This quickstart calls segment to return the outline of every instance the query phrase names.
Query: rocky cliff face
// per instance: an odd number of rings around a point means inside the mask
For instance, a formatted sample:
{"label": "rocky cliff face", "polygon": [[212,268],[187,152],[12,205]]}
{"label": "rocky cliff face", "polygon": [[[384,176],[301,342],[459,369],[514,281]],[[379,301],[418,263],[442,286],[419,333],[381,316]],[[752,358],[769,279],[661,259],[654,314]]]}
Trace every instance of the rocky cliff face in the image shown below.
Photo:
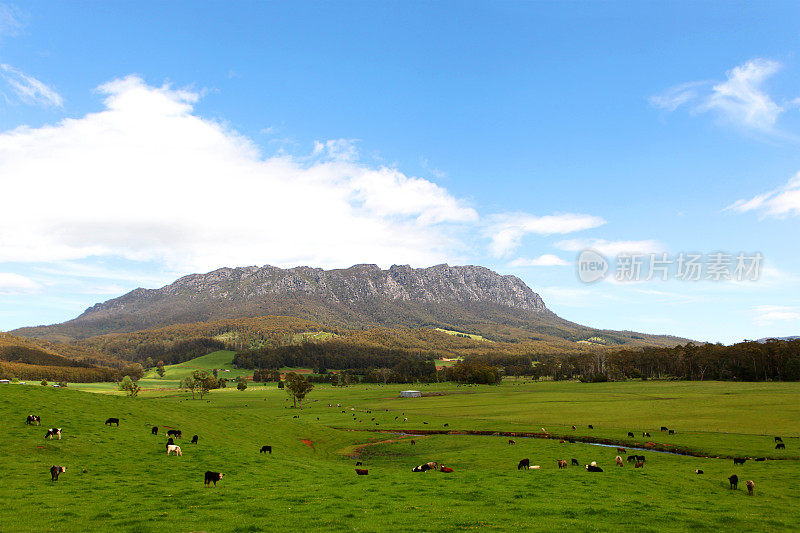
{"label": "rocky cliff face", "polygon": [[160,289],[150,290],[139,288],[123,296],[91,307],[81,317],[87,317],[99,313],[131,311],[149,303],[170,299],[178,301],[218,300],[232,303],[274,299],[283,296],[310,296],[333,303],[354,304],[370,301],[401,302],[426,304],[471,303],[486,303],[532,312],[545,311],[546,307],[540,296],[534,292],[517,277],[500,275],[484,267],[439,265],[420,269],[395,265],[385,271],[374,265],[357,265],[347,269],[328,270],[306,267],[282,269],[273,266],[233,268],[223,268],[204,274],[192,274]]}
{"label": "rocky cliff face", "polygon": [[92,306],[77,318],[61,324],[16,330],[23,335],[56,338],[81,338],[104,333],[132,331],[181,323],[270,315],[294,316],[314,320],[327,325],[353,328],[381,326],[442,327],[480,323],[527,324],[552,315],[540,297],[516,277],[500,275],[484,267],[439,265],[419,269],[396,265],[384,271],[375,265],[356,265],[346,269],[327,270],[307,267],[284,269],[270,266],[258,267],[223,268],[204,274],[191,274],[159,289],[136,289],[120,297]]}

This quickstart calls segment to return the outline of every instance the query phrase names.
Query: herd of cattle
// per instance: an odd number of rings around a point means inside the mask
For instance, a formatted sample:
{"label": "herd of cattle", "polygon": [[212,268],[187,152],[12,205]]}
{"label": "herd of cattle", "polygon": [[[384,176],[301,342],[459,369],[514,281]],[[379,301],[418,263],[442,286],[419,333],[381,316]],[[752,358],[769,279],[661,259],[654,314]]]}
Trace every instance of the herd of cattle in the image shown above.
{"label": "herd of cattle", "polygon": [[[166,443],[166,455],[183,456],[181,447],[175,444],[174,438],[182,438],[181,430],[169,428],[166,433],[168,439]],[[432,461],[412,468],[412,472],[425,472],[431,470],[447,473],[453,473],[454,469]],[[634,463],[634,468],[644,468],[646,457],[642,455],[632,454],[628,455],[626,449],[618,447],[616,452],[626,455],[628,463]],[[204,475],[204,486],[212,485],[216,487],[216,483],[221,480],[224,474],[219,472],[206,471]],[[57,481],[60,474],[66,472],[67,467],[56,465],[50,466],[51,481]],[[529,458],[523,458],[517,465],[518,470],[528,469],[533,470],[541,469],[541,465],[531,465]],[[571,462],[571,466],[580,466],[579,461],[572,457],[570,463],[565,459],[556,459],[558,469],[566,469]],[[61,440],[62,428],[49,428],[45,435],[45,439],[52,439],[56,437]],[[732,459],[734,466],[743,464],[750,459],[757,461],[766,461],[765,457],[745,457]],[[39,415],[29,414],[26,419],[26,424],[39,426],[41,422]],[[594,461],[583,466],[589,472],[603,472],[602,468]],[[733,473],[728,479],[731,489],[738,490],[738,475]],[[356,464],[356,475],[369,475],[368,469],[357,468],[363,464],[359,460]],[[104,424],[119,427],[120,422],[119,418],[109,417]],[[781,437],[775,436],[775,449],[786,449]],[[754,495],[755,484],[753,480],[747,480],[746,484],[749,494]],[[622,468],[625,462],[620,454],[615,457],[615,465]],[[272,453],[272,445],[263,445],[259,453]],[[151,434],[157,436],[159,432],[159,426],[152,426]],[[676,432],[663,426],[659,429],[672,435]],[[199,436],[193,435],[190,444],[198,444]],[[508,439],[508,445],[516,445],[514,439]],[[634,437],[633,432],[626,432],[629,439]],[[703,470],[697,469],[695,474],[704,474]],[[643,437],[650,437],[649,432],[643,432]],[[411,439],[411,445],[416,444],[415,440]],[[594,429],[592,425],[588,425],[588,429]],[[577,426],[571,426],[574,431]],[[341,407],[340,403],[335,407]],[[547,431],[542,427],[543,432]]]}
{"label": "herd of cattle", "polygon": [[[173,429],[168,429],[166,434],[168,438],[166,445],[166,455],[183,456],[181,447],[175,444],[174,438],[182,438],[182,434],[181,430]],[[206,471],[204,475],[204,485],[209,487],[212,483],[215,488],[216,483],[221,480],[224,474],[219,472]],[[61,473],[66,473],[67,466],[52,465],[49,470],[51,477],[51,481],[57,481]],[[51,439],[56,437],[61,441],[62,428],[49,428],[44,439]],[[39,415],[29,414],[26,419],[26,424],[39,426],[41,422]],[[105,421],[105,425],[114,425],[119,428],[120,421],[119,418],[110,417]],[[260,453],[272,453],[272,447],[269,445],[261,446]],[[199,435],[193,435],[190,444],[198,444],[199,439]],[[157,436],[159,431],[158,426],[153,426],[150,433]]]}

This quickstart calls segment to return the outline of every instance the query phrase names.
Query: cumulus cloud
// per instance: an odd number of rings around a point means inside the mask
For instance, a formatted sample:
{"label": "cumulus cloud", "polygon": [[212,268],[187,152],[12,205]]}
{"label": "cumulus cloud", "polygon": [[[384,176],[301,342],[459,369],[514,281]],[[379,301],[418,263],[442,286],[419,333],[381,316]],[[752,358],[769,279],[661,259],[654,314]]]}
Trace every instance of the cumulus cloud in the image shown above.
{"label": "cumulus cloud", "polygon": [[762,305],[753,308],[754,316],[754,322],[758,325],[770,325],[776,322],[800,322],[800,308],[796,307],[773,305]]}
{"label": "cumulus cloud", "polygon": [[62,107],[63,103],[63,99],[60,94],[53,89],[37,79],[22,72],[8,64],[0,64],[0,76],[23,103],[42,106],[43,107]]}
{"label": "cumulus cloud", "polygon": [[741,199],[725,209],[741,212],[745,212],[757,210],[761,211],[764,215],[776,217],[780,218],[788,216],[796,216],[800,215],[800,171],[781,188],[758,195],[748,200]]}
{"label": "cumulus cloud", "polygon": [[0,134],[0,180],[7,201],[0,213],[0,261],[51,262],[110,255],[136,260],[155,260],[176,271],[208,270],[222,265],[271,264],[290,266],[306,264],[337,268],[359,262],[429,264],[457,257],[462,246],[458,237],[462,224],[477,221],[476,211],[431,181],[406,175],[394,168],[369,166],[358,161],[351,141],[321,141],[307,158],[282,155],[265,158],[253,142],[224,125],[195,115],[193,107],[199,96],[196,92],[147,85],[142,79],[132,76],[106,83],[97,90],[104,98],[104,110],[41,128],[20,127]]}
{"label": "cumulus cloud", "polygon": [[681,84],[649,99],[652,104],[668,111],[674,111],[684,105],[689,106],[694,113],[714,112],[724,121],[745,129],[768,133],[776,133],[775,126],[778,118],[791,104],[780,106],[763,88],[764,83],[782,67],[780,63],[771,59],[755,58],[726,72],[726,80],[718,82],[708,82],[700,81]]}
{"label": "cumulus cloud", "polygon": [[512,260],[508,266],[515,267],[551,266],[567,266],[571,263],[553,254],[544,254],[535,258],[519,258]]}
{"label": "cumulus cloud", "polygon": [[555,245],[556,248],[566,251],[576,252],[580,252],[587,249],[592,249],[609,258],[622,254],[644,254],[661,252],[665,252],[665,246],[661,243],[655,240],[610,241],[603,239],[571,239],[559,241]]}
{"label": "cumulus cloud", "polygon": [[0,294],[15,294],[31,292],[35,291],[41,288],[39,284],[30,278],[14,273],[6,273],[0,272]]}
{"label": "cumulus cloud", "polygon": [[536,216],[525,213],[494,215],[487,231],[491,239],[490,249],[495,256],[506,256],[521,246],[521,240],[527,234],[549,235],[570,233],[598,227],[607,223],[602,217],[583,214],[563,214]]}

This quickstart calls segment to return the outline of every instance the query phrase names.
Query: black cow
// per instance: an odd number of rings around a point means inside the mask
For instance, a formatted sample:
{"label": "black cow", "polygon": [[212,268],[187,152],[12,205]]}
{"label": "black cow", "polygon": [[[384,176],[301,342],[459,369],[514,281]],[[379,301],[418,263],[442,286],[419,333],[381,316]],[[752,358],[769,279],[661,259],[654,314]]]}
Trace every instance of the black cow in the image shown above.
{"label": "black cow", "polygon": [[641,455],[637,455],[636,457],[637,461],[645,462],[644,461],[646,460],[645,456]]}
{"label": "black cow", "polygon": [[44,438],[47,439],[51,439],[55,436],[57,436],[60,441],[61,439],[61,428],[50,428],[47,432]]}
{"label": "black cow", "polygon": [[736,490],[738,487],[738,476],[735,474],[728,478],[730,483],[730,488]]}
{"label": "black cow", "polygon": [[590,429],[594,429],[593,426],[594,425],[589,424],[588,427]]}
{"label": "black cow", "polygon": [[[778,436],[775,436],[774,439],[775,442],[782,442],[782,438]],[[38,417],[37,418],[38,420]]]}
{"label": "black cow", "polygon": [[674,430],[670,429],[669,431],[668,429],[668,434],[671,435],[672,435],[676,432]]}
{"label": "black cow", "polygon": [[785,444],[783,442],[779,442],[775,447],[776,451],[778,449],[785,449]]}
{"label": "black cow", "polygon": [[603,469],[597,466],[591,465],[585,465],[585,469],[586,468],[588,472],[603,472]]}
{"label": "black cow", "polygon": [[764,457],[760,457],[758,458],[754,458],[754,462],[755,461],[759,462],[766,461],[766,458]]}
{"label": "black cow", "polygon": [[212,482],[216,487],[216,482],[222,479],[225,474],[216,472],[206,471],[204,479],[204,485],[209,486]]}
{"label": "black cow", "polygon": [[198,435],[195,435],[192,437],[191,444],[197,444],[198,442]]}
{"label": "black cow", "polygon": [[634,434],[632,432],[628,432],[627,435],[628,437],[633,438],[634,438]]}
{"label": "black cow", "polygon": [[117,428],[119,425],[119,420],[120,419],[111,417],[112,418],[108,418],[105,422],[105,426],[106,425],[116,424]]}
{"label": "black cow", "polygon": [[571,465],[574,466],[579,466],[579,462],[574,458],[572,458],[571,461]]}
{"label": "black cow", "polygon": [[35,425],[39,426],[40,424],[40,417],[37,415],[28,415],[26,420],[26,424],[30,425],[35,423]]}
{"label": "black cow", "polygon": [[702,474],[704,473],[703,470],[699,469],[697,469],[696,472],[696,474]]}
{"label": "black cow", "polygon": [[261,447],[260,452],[261,453],[267,453],[271,454],[272,452],[272,447],[269,445],[265,445]]}
{"label": "black cow", "polygon": [[182,434],[181,430],[170,429],[167,432],[168,437],[182,438]]}
{"label": "black cow", "polygon": [[526,458],[521,460],[520,461],[518,465],[518,470],[523,469],[527,469],[530,465],[529,459]]}
{"label": "black cow", "polygon": [[173,438],[168,438],[168,441],[166,442],[166,446],[174,445],[174,441]]}
{"label": "black cow", "polygon": [[363,466],[363,463],[361,461],[357,461],[355,466]]}
{"label": "black cow", "polygon": [[60,473],[66,472],[66,467],[53,465],[50,469],[51,477],[51,481],[57,481]]}
{"label": "black cow", "polygon": [[668,428],[664,426],[661,426],[660,431],[668,431]]}
{"label": "black cow", "polygon": [[158,428],[157,426],[153,426],[151,432],[152,435],[157,435],[158,433]]}
{"label": "black cow", "polygon": [[637,456],[635,455],[631,455],[627,457],[627,462],[632,463],[630,462],[634,462],[637,460]]}
{"label": "black cow", "polygon": [[742,465],[746,462],[747,458],[734,458],[733,460],[733,464],[736,465]]}

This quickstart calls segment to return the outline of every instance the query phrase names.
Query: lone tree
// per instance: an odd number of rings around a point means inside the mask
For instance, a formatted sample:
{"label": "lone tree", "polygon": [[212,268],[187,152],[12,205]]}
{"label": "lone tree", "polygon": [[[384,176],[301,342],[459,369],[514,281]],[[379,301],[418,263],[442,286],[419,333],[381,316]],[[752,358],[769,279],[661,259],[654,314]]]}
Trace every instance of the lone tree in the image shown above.
{"label": "lone tree", "polygon": [[196,380],[191,376],[184,378],[180,383],[180,389],[189,390],[192,394],[192,398],[195,399],[195,393],[198,388],[198,384]]}
{"label": "lone tree", "polygon": [[128,394],[129,397],[136,397],[140,390],[140,388],[137,383],[132,380],[130,376],[126,375],[123,379],[119,384],[119,390],[124,391]]}
{"label": "lone tree", "polygon": [[163,361],[159,361],[156,367],[156,371],[159,376],[163,378],[163,377],[165,373],[164,363]]}
{"label": "lone tree", "polygon": [[247,380],[243,377],[239,377],[237,380],[237,389],[241,391],[246,390],[247,388]]}
{"label": "lone tree", "polygon": [[195,370],[192,374],[192,378],[196,384],[200,397],[200,399],[211,390],[219,387],[218,380],[210,373],[204,370]]}
{"label": "lone tree", "polygon": [[304,377],[293,372],[288,372],[285,377],[285,389],[293,401],[293,408],[296,408],[299,402],[301,410],[302,408],[302,401],[313,388],[313,384]]}

